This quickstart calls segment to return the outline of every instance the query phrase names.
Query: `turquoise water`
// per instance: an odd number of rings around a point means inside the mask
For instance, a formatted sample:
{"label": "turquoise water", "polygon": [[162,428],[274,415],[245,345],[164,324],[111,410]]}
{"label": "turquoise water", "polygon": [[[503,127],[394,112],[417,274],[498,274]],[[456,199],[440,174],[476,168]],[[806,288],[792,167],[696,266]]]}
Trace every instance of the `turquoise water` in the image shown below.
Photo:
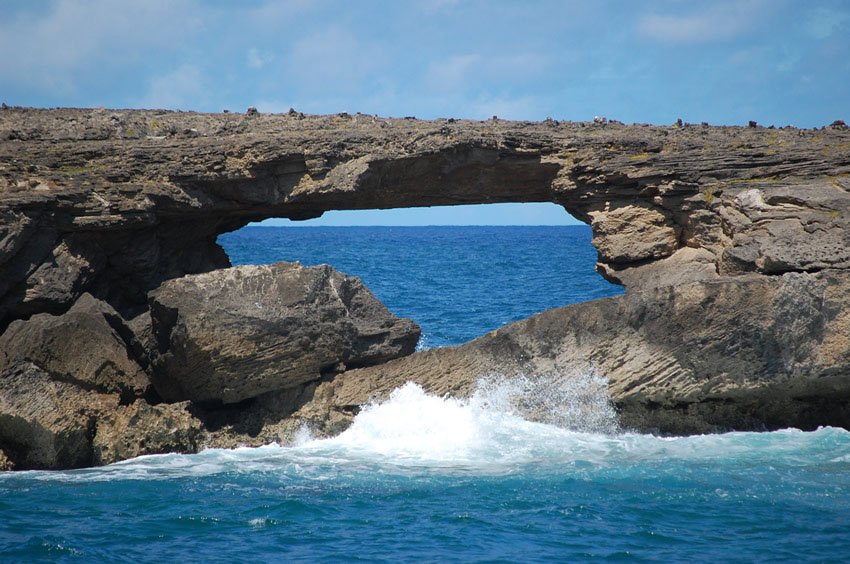
{"label": "turquoise water", "polygon": [[[573,413],[555,414],[550,424],[525,421],[516,402],[531,394],[565,404],[555,381],[520,382],[492,381],[467,401],[432,397],[411,383],[399,389],[385,403],[366,406],[348,431],[330,440],[313,440],[306,429],[296,445],[145,457],[103,468],[61,472],[0,473],[0,561],[72,560],[195,561],[568,561],[591,559],[685,561],[842,561],[850,558],[850,432],[830,427],[806,434],[797,430],[674,438],[612,432],[587,433]],[[594,258],[586,228],[437,228],[336,230],[289,228],[283,233],[263,228],[231,234],[221,239],[236,263],[300,258],[306,263],[329,262],[350,273],[360,275],[395,312],[418,319],[430,343],[452,343],[547,306],[617,293],[591,272]],[[593,406],[594,427],[615,416],[604,396]],[[475,247],[477,266],[459,259],[461,241]],[[415,265],[419,260],[428,266],[424,271],[392,271],[391,265]],[[393,279],[379,287],[369,277],[389,273]],[[500,264],[531,265],[523,275]],[[453,297],[433,294],[449,287],[461,291]]]}

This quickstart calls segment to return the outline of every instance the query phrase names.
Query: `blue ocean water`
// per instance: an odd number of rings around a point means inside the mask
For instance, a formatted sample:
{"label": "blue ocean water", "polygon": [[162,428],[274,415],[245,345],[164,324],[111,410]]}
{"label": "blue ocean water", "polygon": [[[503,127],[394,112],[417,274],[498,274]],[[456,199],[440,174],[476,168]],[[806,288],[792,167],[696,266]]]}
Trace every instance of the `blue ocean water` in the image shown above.
{"label": "blue ocean water", "polygon": [[428,348],[460,344],[501,326],[550,308],[621,294],[622,288],[607,282],[595,272],[596,252],[592,245],[590,227],[582,226],[437,227],[250,227],[221,236],[219,240],[234,265],[271,263],[278,261],[298,261],[306,265],[329,264],[347,274],[359,276],[370,290],[396,315],[413,318],[423,329],[422,346]]}
{"label": "blue ocean water", "polygon": [[[514,401],[530,393],[549,398],[563,397],[564,390],[544,389],[555,384],[503,381],[483,386],[469,401],[432,397],[411,383],[397,390],[387,402],[366,406],[349,430],[334,439],[314,440],[307,429],[295,445],[144,457],[103,468],[61,472],[0,473],[0,560],[7,561],[336,561],[570,561],[591,559],[684,561],[841,561],[850,559],[850,432],[832,427],[806,433],[795,430],[670,438],[615,432],[603,434],[524,420]],[[456,343],[544,308],[618,293],[591,271],[595,257],[586,228],[250,228],[221,238],[235,263],[299,259],[306,264],[326,262],[362,278],[395,313],[412,317],[422,325],[428,347]],[[612,417],[601,398],[601,417]]]}

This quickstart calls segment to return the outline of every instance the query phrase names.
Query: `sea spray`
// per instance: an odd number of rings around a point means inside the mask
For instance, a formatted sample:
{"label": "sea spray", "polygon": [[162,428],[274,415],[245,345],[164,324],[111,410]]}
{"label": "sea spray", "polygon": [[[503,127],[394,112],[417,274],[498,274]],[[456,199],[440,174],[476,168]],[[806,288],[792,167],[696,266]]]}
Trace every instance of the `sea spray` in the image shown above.
{"label": "sea spray", "polygon": [[608,381],[598,370],[596,366],[592,364],[585,368],[508,376],[493,374],[479,380],[472,401],[488,405],[500,411],[512,413],[525,419],[542,423],[569,430],[590,433],[612,434],[619,431],[617,414],[608,389]]}
{"label": "sea spray", "polygon": [[[674,561],[836,561],[849,554],[850,476],[850,432],[838,429],[665,438],[631,434],[605,435],[574,432],[537,422],[504,431],[520,454],[479,451],[481,458],[465,465],[450,459],[440,462],[432,451],[424,459],[395,460],[353,445],[318,440],[298,447],[274,446],[143,457],[107,467],[63,472],[0,473],[0,554],[8,561],[45,561],[75,555],[86,561],[121,558],[136,560],[243,560],[248,556],[257,561],[367,560],[582,561],[597,557]],[[407,399],[417,401],[412,385]]]}
{"label": "sea spray", "polygon": [[712,465],[754,467],[808,467],[819,464],[850,469],[850,431],[828,428],[809,433],[791,429],[769,433],[734,433],[681,437],[661,437],[618,431],[615,412],[608,397],[604,379],[593,369],[581,372],[512,376],[489,375],[481,380],[471,397],[463,399],[432,395],[413,382],[395,389],[387,399],[366,404],[345,432],[330,439],[312,438],[305,426],[290,446],[270,445],[258,448],[210,449],[195,455],[172,454],[145,456],[104,467],[65,472],[0,473],[0,482],[21,479],[52,482],[91,482],[121,480],[166,480],[183,477],[195,478],[236,473],[287,475],[310,480],[336,479],[378,470],[385,475],[497,475],[545,471],[587,479],[644,472],[665,473],[670,469],[705,468]]}
{"label": "sea spray", "polygon": [[417,384],[410,382],[392,392],[387,400],[366,404],[347,431],[334,438],[299,444],[304,449],[338,449],[348,454],[394,465],[422,465],[434,467],[473,467],[495,471],[552,457],[553,452],[571,452],[570,444],[578,451],[587,450],[580,445],[592,445],[599,441],[594,435],[615,433],[618,429],[616,415],[607,390],[607,381],[594,368],[581,371],[508,376],[490,375],[481,379],[471,397],[464,399],[429,395]]}
{"label": "sea spray", "polygon": [[[439,455],[426,449],[400,460],[368,450],[376,438],[366,435],[366,443],[313,440],[304,434],[294,446],[206,450],[198,454],[148,456],[105,467],[61,472],[0,472],[0,557],[5,561],[51,561],[77,557],[82,561],[246,561],[378,560],[383,561],[584,561],[597,558],[660,561],[837,561],[850,553],[850,431],[832,428],[680,437],[580,432],[582,417],[551,425],[522,406],[518,395],[507,394],[509,406],[478,411],[484,432],[478,444]],[[222,236],[233,264],[301,260],[307,264],[328,263],[363,280],[395,314],[413,317],[423,327],[425,348],[460,344],[509,322],[548,308],[622,293],[623,287],[605,283],[592,268],[597,258],[589,226],[488,228],[249,228]],[[524,261],[522,267],[493,268],[507,250]],[[410,395],[408,404],[433,405],[425,392]],[[475,406],[461,403],[474,423]],[[434,279],[437,272],[450,273],[446,282]],[[242,236],[242,253],[232,244]]]}

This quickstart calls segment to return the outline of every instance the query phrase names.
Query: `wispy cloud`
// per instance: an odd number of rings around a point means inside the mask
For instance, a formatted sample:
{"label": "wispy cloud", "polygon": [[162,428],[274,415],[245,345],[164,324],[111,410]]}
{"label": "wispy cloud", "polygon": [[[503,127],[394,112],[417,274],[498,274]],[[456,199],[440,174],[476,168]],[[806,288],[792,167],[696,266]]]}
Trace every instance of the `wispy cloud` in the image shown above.
{"label": "wispy cloud", "polygon": [[246,58],[249,67],[256,69],[261,69],[273,60],[273,56],[264,53],[255,48],[250,48],[247,53]]}
{"label": "wispy cloud", "polygon": [[199,27],[194,0],[152,0],[144,2],[116,2],[109,0],[93,0],[86,2],[57,0],[46,13],[22,12],[0,22],[0,51],[6,55],[0,58],[0,74],[8,80],[26,86],[72,91],[81,87],[78,74],[81,69],[93,69],[126,64],[142,56],[147,48],[171,48],[175,37],[189,37]]}
{"label": "wispy cloud", "polygon": [[496,56],[486,56],[476,53],[455,55],[430,63],[424,77],[424,84],[434,91],[456,91],[479,85],[482,81],[491,82],[512,82],[540,75],[546,70],[548,62],[546,56],[535,53],[524,53]]}
{"label": "wispy cloud", "polygon": [[805,26],[806,31],[813,37],[817,39],[824,39],[845,28],[850,28],[850,11],[846,10],[837,10],[821,6],[814,8],[809,14]]}
{"label": "wispy cloud", "polygon": [[138,105],[147,108],[182,109],[187,110],[199,107],[206,96],[205,80],[199,68],[189,64],[185,64],[169,72],[155,77],[150,82],[147,93],[140,101]]}
{"label": "wispy cloud", "polygon": [[314,90],[322,90],[326,89],[347,92],[356,91],[363,87],[366,80],[374,77],[388,59],[388,55],[380,44],[359,38],[349,30],[336,26],[332,26],[305,36],[294,43],[289,56],[289,70],[299,77],[299,85]]}
{"label": "wispy cloud", "polygon": [[[697,4],[698,8],[685,13],[676,14],[657,12],[643,15],[638,19],[637,30],[643,36],[657,41],[669,43],[703,43],[733,39],[748,31],[763,13],[764,4],[763,0],[740,0],[734,2],[728,1],[711,3],[706,6]],[[691,7],[695,5],[687,2],[687,6]]]}

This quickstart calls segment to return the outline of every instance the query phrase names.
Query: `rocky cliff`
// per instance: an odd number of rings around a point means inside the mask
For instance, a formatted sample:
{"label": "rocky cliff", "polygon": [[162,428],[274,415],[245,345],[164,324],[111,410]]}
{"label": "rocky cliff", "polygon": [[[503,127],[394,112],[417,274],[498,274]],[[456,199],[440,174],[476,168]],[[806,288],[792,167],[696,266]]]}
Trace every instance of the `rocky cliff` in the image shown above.
{"label": "rocky cliff", "polygon": [[[374,367],[318,369],[319,377],[299,380],[284,397],[268,387],[248,405],[201,413],[192,401],[181,412],[192,418],[174,427],[187,438],[185,449],[196,449],[197,433],[212,433],[213,441],[265,440],[292,410],[330,430],[369,395],[379,394],[404,374],[391,368],[399,365],[433,388],[464,392],[484,368],[512,371],[547,370],[593,362],[603,372],[626,423],[636,428],[675,431],[850,423],[846,415],[849,310],[842,294],[850,262],[850,132],[840,123],[816,131],[791,128],[625,125],[617,123],[578,123],[392,119],[342,114],[336,116],[203,114],[157,111],[5,109],[0,110],[0,331],[9,347],[19,347],[24,338],[39,344],[59,335],[46,320],[85,313],[90,329],[117,346],[109,369],[96,370],[84,363],[60,378],[47,361],[23,354],[8,362],[2,387],[18,390],[46,378],[56,398],[68,386],[94,394],[118,394],[123,409],[172,410],[191,395],[146,389],[144,376],[162,382],[172,340],[185,343],[190,322],[179,335],[154,329],[150,308],[165,281],[229,267],[228,259],[216,242],[217,235],[267,217],[311,218],[329,210],[504,202],[555,202],[592,226],[600,273],[628,289],[625,297],[545,313],[459,348],[421,353]],[[83,419],[83,435],[97,438],[97,420]],[[8,419],[22,398],[7,393]],[[0,444],[0,450],[22,451],[22,446]]]}

